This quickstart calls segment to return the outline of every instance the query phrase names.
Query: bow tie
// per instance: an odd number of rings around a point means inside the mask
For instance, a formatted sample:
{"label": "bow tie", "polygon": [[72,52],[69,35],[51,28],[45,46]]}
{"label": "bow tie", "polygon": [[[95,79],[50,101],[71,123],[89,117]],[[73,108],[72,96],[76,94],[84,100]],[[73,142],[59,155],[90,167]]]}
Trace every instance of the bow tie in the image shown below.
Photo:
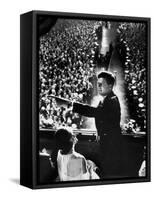
{"label": "bow tie", "polygon": [[104,101],[106,96],[102,97],[101,98],[98,105],[100,106],[103,105]]}
{"label": "bow tie", "polygon": [[101,100],[98,105],[98,106],[102,106],[104,101],[105,100]]}

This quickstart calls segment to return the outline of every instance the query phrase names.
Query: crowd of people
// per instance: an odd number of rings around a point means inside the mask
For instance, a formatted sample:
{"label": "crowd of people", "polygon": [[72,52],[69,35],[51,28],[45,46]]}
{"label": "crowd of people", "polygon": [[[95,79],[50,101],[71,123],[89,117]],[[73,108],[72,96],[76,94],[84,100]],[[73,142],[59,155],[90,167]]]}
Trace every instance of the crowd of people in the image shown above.
{"label": "crowd of people", "polygon": [[[123,68],[124,66],[124,72],[126,95],[128,101],[129,113],[130,117],[131,115],[131,120],[133,120],[133,128],[131,131],[136,129],[136,131],[145,131],[146,127],[146,64],[146,59],[145,61],[146,55],[146,28],[145,24],[139,23],[120,23],[119,25],[118,32],[118,36],[117,49],[121,57]],[[129,130],[132,126],[132,121],[130,121],[126,124],[126,128],[127,126]]]}
{"label": "crowd of people", "polygon": [[59,107],[54,99],[50,99],[48,95],[53,95],[71,100],[75,100],[79,102],[88,103],[91,99],[93,84],[92,86],[92,81],[96,76],[95,72],[96,62],[96,52],[98,52],[98,47],[96,30],[99,26],[101,22],[96,21],[80,20],[75,20],[59,19],[54,27],[52,27],[51,31],[45,35],[40,38],[39,61],[40,72],[39,75],[40,103],[40,127],[47,126],[53,127],[55,128],[64,123],[68,125],[74,124],[73,127],[82,127],[82,120],[78,121],[80,117],[76,114],[69,113],[71,114],[65,118],[62,117],[65,111],[65,107]]}
{"label": "crowd of people", "polygon": [[[145,25],[140,23],[119,23],[117,30],[117,38],[116,45],[110,44],[109,52],[104,56],[99,54],[99,39],[97,31],[102,25],[102,21],[86,20],[78,20],[58,19],[54,27],[46,34],[40,37],[39,60],[39,106],[40,128],[48,128],[57,130],[60,127],[70,127],[74,129],[78,129],[85,128],[84,119],[82,116],[88,116],[90,109],[87,111],[86,106],[82,104],[74,103],[74,111],[68,109],[71,105],[65,105],[53,96],[87,104],[91,104],[92,97],[94,96],[94,80],[97,78],[96,73],[97,67],[101,67],[104,62],[107,69],[113,49],[116,48],[121,58],[124,74],[126,96],[128,107],[130,117],[127,122],[123,127],[123,133],[134,133],[146,131],[146,50]],[[100,155],[99,161],[100,173],[101,177],[108,177],[125,173],[126,168],[129,171],[126,165],[123,161],[124,158],[120,157],[122,149],[124,145],[121,135],[120,119],[121,115],[121,110],[118,98],[112,91],[115,79],[111,78],[98,77],[99,81],[99,87],[104,89],[103,81],[105,78],[106,93],[102,95],[107,102],[99,105],[101,116],[96,108],[91,107],[91,116],[95,118],[97,126],[97,131],[100,135],[97,137],[100,147],[98,151]],[[67,169],[68,163],[68,157],[71,151],[73,156],[76,155],[74,148],[77,141],[73,134],[69,134],[69,141],[64,141],[67,137],[62,137],[63,139],[60,144],[60,149],[65,146],[64,150],[68,149],[65,153],[59,149],[58,153],[58,169],[64,168]],[[58,170],[60,181],[73,180],[74,178],[63,177],[64,170]],[[144,161],[139,172],[139,176],[145,176],[145,163]],[[87,169],[86,180],[91,176]],[[81,172],[79,180],[85,180]],[[94,179],[98,179],[97,174],[95,174]],[[60,141],[59,136],[56,141]],[[131,166],[131,160],[128,165]],[[69,148],[70,141],[72,142]],[[83,162],[83,159],[78,160]],[[64,160],[66,156],[66,163]],[[106,137],[107,133],[109,137]]]}
{"label": "crowd of people", "polygon": [[[58,19],[58,20],[55,26],[51,28],[50,32],[40,37],[39,62],[40,74],[39,72],[40,116],[40,127],[49,127],[56,128],[62,125],[72,126],[74,128],[83,128],[84,126],[83,119],[77,114],[70,113],[65,116],[66,107],[58,105],[55,99],[49,97],[51,94],[56,96],[83,103],[89,103],[94,95],[93,93],[94,81],[96,78],[96,65],[98,68],[101,54],[99,54],[99,36],[97,33],[102,24],[101,21],[76,20]],[[139,23],[119,23],[117,31],[117,36],[116,47],[121,58],[123,69],[124,67],[124,73],[126,96],[130,118],[133,122],[133,130],[142,131],[146,129],[146,59],[145,61],[146,53],[146,40],[145,35],[146,29],[145,24]],[[131,121],[125,124],[125,128],[130,127]]]}

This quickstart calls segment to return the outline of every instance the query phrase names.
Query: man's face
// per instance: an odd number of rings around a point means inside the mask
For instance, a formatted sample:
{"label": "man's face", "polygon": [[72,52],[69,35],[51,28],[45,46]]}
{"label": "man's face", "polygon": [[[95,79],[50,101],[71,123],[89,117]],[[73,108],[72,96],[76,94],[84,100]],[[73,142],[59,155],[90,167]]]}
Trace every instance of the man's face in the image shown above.
{"label": "man's face", "polygon": [[107,80],[103,78],[99,78],[97,84],[98,92],[101,96],[105,96],[111,92],[112,90],[112,85],[107,83],[106,81]]}

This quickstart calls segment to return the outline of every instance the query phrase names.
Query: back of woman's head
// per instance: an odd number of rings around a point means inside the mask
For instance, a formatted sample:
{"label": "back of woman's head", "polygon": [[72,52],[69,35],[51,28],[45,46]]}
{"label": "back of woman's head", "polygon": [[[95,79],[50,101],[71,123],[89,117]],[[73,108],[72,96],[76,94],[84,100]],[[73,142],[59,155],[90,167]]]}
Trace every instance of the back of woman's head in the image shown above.
{"label": "back of woman's head", "polygon": [[66,128],[61,128],[57,130],[55,134],[55,138],[57,147],[62,150],[62,153],[65,154],[66,154],[72,149],[73,145],[73,141],[71,140],[72,136],[72,132]]}

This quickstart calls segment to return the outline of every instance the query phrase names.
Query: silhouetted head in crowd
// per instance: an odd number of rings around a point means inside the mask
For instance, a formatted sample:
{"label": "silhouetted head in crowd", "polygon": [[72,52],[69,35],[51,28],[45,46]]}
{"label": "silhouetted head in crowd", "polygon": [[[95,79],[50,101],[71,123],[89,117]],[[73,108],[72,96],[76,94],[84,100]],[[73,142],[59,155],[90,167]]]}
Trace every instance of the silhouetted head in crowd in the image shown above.
{"label": "silhouetted head in crowd", "polygon": [[76,137],[70,129],[66,128],[61,128],[57,130],[55,134],[55,138],[57,147],[61,150],[63,151],[60,153],[65,154],[71,153],[74,149],[74,147],[77,142],[78,141]]}

